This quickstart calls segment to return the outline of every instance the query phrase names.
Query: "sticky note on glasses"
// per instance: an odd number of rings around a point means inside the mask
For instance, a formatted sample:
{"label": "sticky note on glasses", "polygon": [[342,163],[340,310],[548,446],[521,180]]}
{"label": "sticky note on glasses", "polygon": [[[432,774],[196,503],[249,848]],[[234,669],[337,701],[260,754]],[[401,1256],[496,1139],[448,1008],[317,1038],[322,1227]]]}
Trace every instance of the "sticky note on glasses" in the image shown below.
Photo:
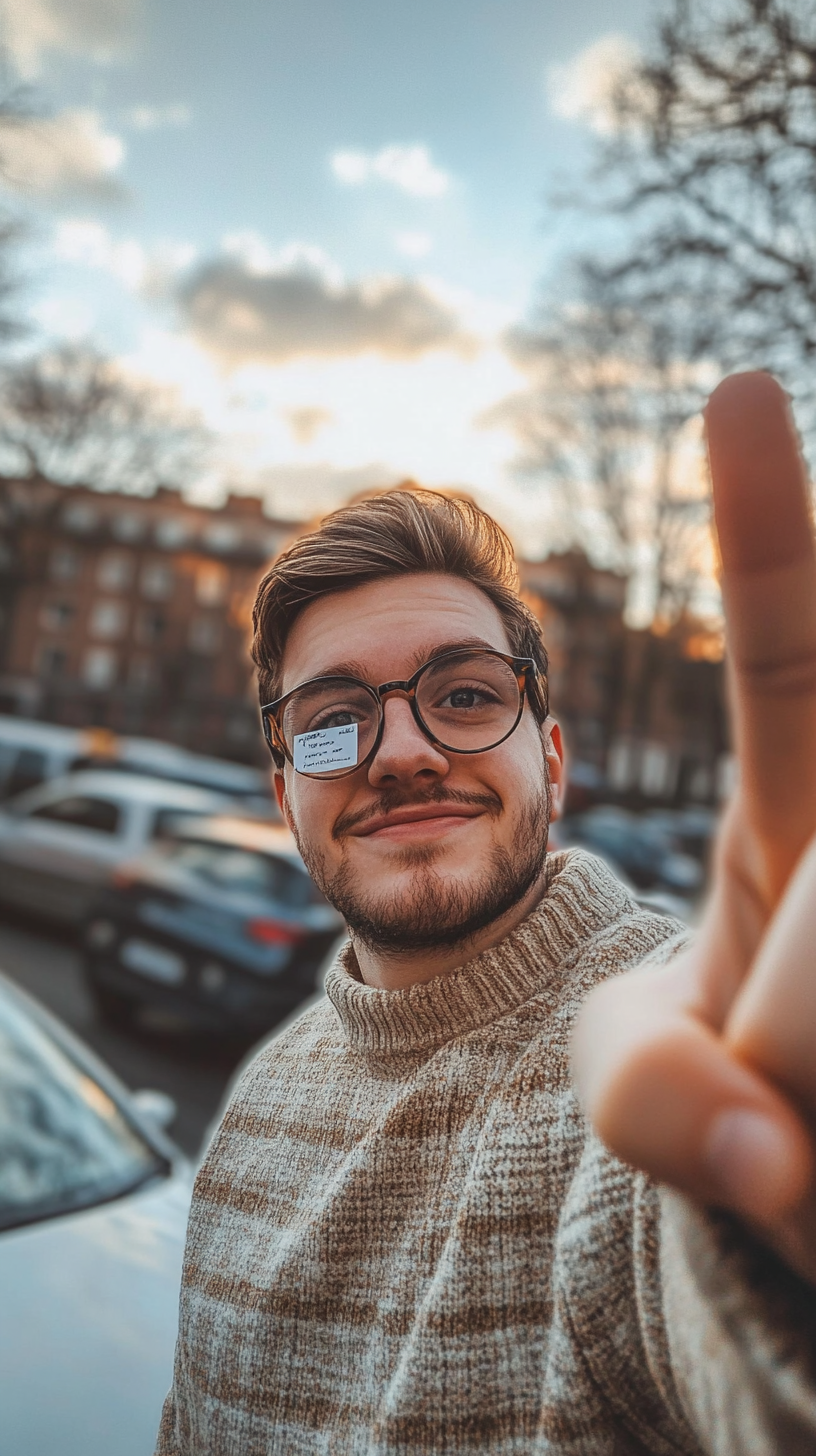
{"label": "sticky note on glasses", "polygon": [[335,728],[294,735],[294,768],[302,773],[318,773],[357,766],[357,754],[358,723],[352,723]]}

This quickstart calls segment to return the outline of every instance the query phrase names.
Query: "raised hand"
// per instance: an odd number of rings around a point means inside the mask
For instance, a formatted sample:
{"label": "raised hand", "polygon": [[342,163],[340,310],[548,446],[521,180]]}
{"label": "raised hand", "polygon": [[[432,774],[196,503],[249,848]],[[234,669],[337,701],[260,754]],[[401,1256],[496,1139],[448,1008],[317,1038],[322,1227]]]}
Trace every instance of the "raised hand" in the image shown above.
{"label": "raised hand", "polygon": [[806,476],[786,396],[769,374],[734,375],[718,387],[708,404],[706,419],[727,628],[732,715],[741,777],[719,837],[711,899],[695,944],[665,969],[643,969],[608,981],[591,995],[579,1018],[574,1047],[575,1074],[585,1107],[600,1136],[621,1158],[705,1203],[727,1207],[747,1220],[801,1273],[816,1282],[816,557]]}

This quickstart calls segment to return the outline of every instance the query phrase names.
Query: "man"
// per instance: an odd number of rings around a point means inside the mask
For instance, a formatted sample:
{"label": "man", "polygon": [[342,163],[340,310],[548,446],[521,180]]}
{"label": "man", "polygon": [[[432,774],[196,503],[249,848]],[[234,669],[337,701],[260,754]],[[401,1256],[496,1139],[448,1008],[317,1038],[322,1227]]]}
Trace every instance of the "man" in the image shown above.
{"label": "man", "polygon": [[[263,1050],[242,1079],[197,1179],[186,1254],[175,1375],[158,1439],[161,1456],[255,1456],[260,1453],[717,1453],[816,1451],[816,1229],[813,1188],[816,854],[816,567],[805,481],[783,395],[766,375],[731,379],[712,396],[707,418],[732,655],[741,783],[721,840],[714,892],[704,928],[689,948],[675,923],[641,911],[600,862],[578,851],[546,854],[548,822],[558,812],[563,776],[559,729],[547,712],[545,655],[537,626],[514,592],[510,549],[496,526],[473,507],[420,492],[398,492],[336,512],[274,563],[255,604],[255,651],[279,801],[315,880],[347,919],[352,940],[327,977],[327,997]],[[585,1122],[572,1086],[568,1048],[580,1004],[591,993],[576,1039],[576,1072],[585,1103],[610,1151]]]}

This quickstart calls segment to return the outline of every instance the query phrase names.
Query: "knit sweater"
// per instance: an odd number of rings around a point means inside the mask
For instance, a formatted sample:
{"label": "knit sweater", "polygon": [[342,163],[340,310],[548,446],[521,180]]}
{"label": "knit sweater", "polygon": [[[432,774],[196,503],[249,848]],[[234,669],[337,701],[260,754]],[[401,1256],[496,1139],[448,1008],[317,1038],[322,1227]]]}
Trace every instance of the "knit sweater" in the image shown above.
{"label": "knit sweater", "polygon": [[663,962],[684,940],[677,923],[641,910],[601,863],[578,850],[550,856],[547,893],[532,914],[501,943],[450,974],[403,990],[385,991],[364,985],[349,947],[327,975],[327,997],[261,1051],[240,1081],[196,1181],[185,1257],[174,1383],[164,1409],[156,1456],[457,1456],[461,1453],[659,1456],[799,1456],[816,1451],[816,1295],[733,1222],[698,1211],[613,1158],[590,1132],[569,1081],[569,1037],[577,1008],[594,983],[650,959]]}

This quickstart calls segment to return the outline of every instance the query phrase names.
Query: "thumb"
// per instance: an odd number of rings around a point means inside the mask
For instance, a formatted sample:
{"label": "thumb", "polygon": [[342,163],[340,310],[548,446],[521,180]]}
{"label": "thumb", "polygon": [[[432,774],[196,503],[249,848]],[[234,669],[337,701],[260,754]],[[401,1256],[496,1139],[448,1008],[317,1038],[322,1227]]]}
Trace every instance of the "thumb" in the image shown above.
{"label": "thumb", "polygon": [[590,995],[577,1021],[573,1045],[574,1078],[586,1112],[602,1141],[624,1161],[704,1203],[727,1208],[761,1227],[772,1228],[804,1197],[812,1178],[813,1156],[809,1135],[799,1116],[775,1087],[732,1054],[717,1033],[689,1009],[697,976],[693,949],[664,969],[638,970],[607,981]]}

